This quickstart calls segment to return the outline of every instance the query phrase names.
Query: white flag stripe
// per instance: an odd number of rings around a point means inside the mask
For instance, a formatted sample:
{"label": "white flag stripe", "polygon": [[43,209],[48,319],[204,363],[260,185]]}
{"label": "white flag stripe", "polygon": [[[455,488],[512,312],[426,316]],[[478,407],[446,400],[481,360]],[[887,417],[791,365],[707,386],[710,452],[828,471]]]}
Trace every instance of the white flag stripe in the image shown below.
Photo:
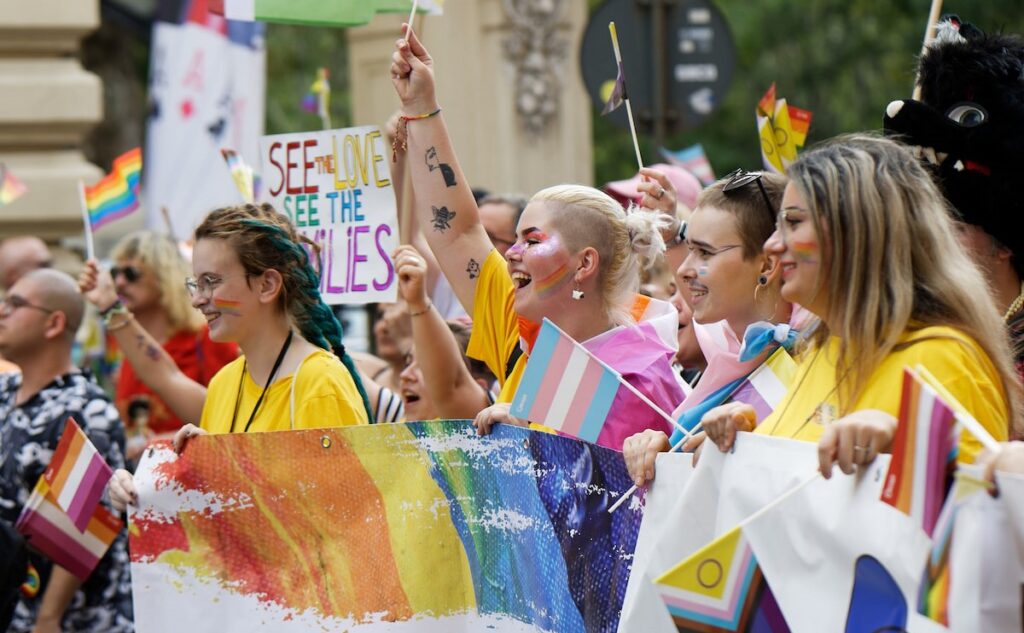
{"label": "white flag stripe", "polygon": [[917,525],[923,525],[925,494],[917,494],[925,485],[927,475],[928,459],[928,441],[930,433],[934,402],[934,393],[926,385],[922,384],[920,398],[917,407],[917,418],[914,422],[915,430],[914,446],[912,447],[913,465],[912,491],[910,496],[911,502],[909,510],[909,515]]}
{"label": "white flag stripe", "polygon": [[225,18],[236,20],[251,21],[255,21],[255,4],[256,0],[225,0],[224,4],[225,14]]}
{"label": "white flag stripe", "polygon": [[765,402],[774,407],[780,403],[788,390],[786,385],[782,383],[772,370],[768,365],[762,365],[749,377],[749,381],[765,401]]}
{"label": "white flag stripe", "polygon": [[73,524],[68,516],[54,504],[43,497],[34,510],[54,526],[88,550],[98,558],[102,557],[109,547],[88,531],[83,533]]}
{"label": "white flag stripe", "polygon": [[545,417],[544,424],[557,429],[561,428],[577,390],[583,374],[589,360],[589,355],[579,346],[573,343],[573,348],[560,381],[554,400],[551,404]]}
{"label": "white flag stripe", "polygon": [[73,501],[80,488],[83,479],[96,452],[93,446],[89,442],[85,442],[82,447],[65,482],[64,483],[58,498],[58,504],[63,508],[70,508]]}

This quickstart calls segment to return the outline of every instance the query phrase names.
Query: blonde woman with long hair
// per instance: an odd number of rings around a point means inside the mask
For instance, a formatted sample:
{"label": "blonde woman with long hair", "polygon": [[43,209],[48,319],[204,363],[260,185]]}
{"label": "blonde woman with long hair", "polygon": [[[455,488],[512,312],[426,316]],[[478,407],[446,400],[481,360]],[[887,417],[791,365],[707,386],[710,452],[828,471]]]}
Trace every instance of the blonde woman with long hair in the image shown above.
{"label": "blonde woman with long hair", "polygon": [[[764,246],[782,259],[782,297],[807,308],[821,320],[808,337],[793,385],[774,413],[754,429],[759,433],[818,442],[822,472],[828,477],[835,463],[847,474],[889,448],[896,429],[904,367],[924,366],[997,440],[1006,440],[1010,428],[1020,424],[1020,388],[1009,357],[1006,334],[982,276],[957,242],[953,221],[940,192],[910,152],[893,141],[867,135],[852,135],[834,140],[805,154],[791,168],[776,231]],[[751,430],[750,411],[742,405],[727,405],[708,413],[703,422],[708,435],[723,451],[732,446],[736,430]],[[959,459],[970,464],[980,451],[980,442],[965,430],[960,438]]]}
{"label": "blonde woman with long hair", "polygon": [[[669,411],[684,397],[671,366],[678,323],[675,309],[666,302],[637,297],[641,269],[649,267],[665,246],[659,229],[670,223],[657,213],[637,209],[627,214],[613,198],[591,187],[572,185],[551,186],[534,195],[518,221],[514,244],[501,256],[487,236],[469,186],[461,170],[434,95],[433,61],[414,33],[400,41],[391,66],[392,80],[403,105],[396,148],[407,144],[408,162],[424,234],[441,268],[474,324],[467,355],[485,362],[503,386],[496,402],[476,417],[477,432],[487,433],[494,422],[520,422],[509,416],[509,405],[521,378],[539,323],[546,317],[612,368],[664,410]],[[620,450],[625,437],[649,427],[670,432],[670,423],[636,397],[618,396],[597,443]],[[675,208],[674,193],[652,183],[646,184],[653,197]]]}

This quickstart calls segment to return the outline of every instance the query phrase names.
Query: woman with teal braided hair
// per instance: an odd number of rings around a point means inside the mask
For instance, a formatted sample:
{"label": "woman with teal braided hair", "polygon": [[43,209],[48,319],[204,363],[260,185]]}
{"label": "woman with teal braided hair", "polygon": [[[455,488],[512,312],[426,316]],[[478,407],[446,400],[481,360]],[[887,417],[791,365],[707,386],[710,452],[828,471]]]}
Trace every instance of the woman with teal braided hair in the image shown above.
{"label": "woman with teal braided hair", "polygon": [[[179,452],[188,438],[205,433],[242,433],[366,424],[372,419],[367,394],[341,340],[341,326],[320,296],[318,272],[310,265],[309,247],[317,260],[317,246],[299,235],[286,217],[267,205],[245,205],[218,209],[210,213],[196,230],[193,254],[193,277],[185,281],[195,307],[205,316],[213,341],[237,343],[243,355],[222,368],[210,381],[199,427],[188,423],[173,438]],[[135,487],[128,471],[118,471],[110,483],[110,498],[118,508],[135,501]]]}

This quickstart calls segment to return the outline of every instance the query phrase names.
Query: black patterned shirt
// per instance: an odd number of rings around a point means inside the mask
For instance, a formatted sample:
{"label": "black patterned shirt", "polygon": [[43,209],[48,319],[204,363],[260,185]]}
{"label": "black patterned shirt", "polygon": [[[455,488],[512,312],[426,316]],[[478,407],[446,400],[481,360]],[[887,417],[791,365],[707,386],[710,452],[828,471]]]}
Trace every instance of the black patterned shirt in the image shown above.
{"label": "black patterned shirt", "polygon": [[[37,481],[49,464],[69,417],[74,418],[110,466],[115,469],[124,467],[124,429],[116,408],[92,378],[80,373],[71,373],[56,378],[22,405],[16,405],[16,395],[21,382],[21,374],[0,374],[0,520],[14,524]],[[75,594],[65,613],[62,631],[101,631],[115,633],[133,632],[130,578],[125,533],[123,529],[93,573]],[[35,552],[30,556],[41,578],[41,588],[35,599],[21,598],[8,633],[32,631],[36,612],[44,594],[53,564]]]}

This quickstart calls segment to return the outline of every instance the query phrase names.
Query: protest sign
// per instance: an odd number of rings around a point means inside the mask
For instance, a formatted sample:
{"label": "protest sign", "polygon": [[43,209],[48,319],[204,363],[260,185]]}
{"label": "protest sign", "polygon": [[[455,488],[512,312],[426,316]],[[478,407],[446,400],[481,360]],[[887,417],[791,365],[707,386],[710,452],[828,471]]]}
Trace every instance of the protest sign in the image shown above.
{"label": "protest sign", "polygon": [[396,300],[397,282],[390,254],[398,244],[396,201],[389,170],[385,140],[376,126],[265,136],[260,139],[261,170],[265,201],[289,216],[299,231],[320,246],[321,294],[328,304],[356,304]]}
{"label": "protest sign", "polygon": [[479,438],[469,420],[421,422],[271,433],[212,435],[193,438],[180,456],[165,442],[148,451],[135,476],[139,497],[130,514],[130,546],[136,627],[147,632],[202,630],[287,633],[291,631],[506,631],[615,632],[632,561],[642,510],[635,506],[607,513],[614,493],[630,485],[620,453],[569,438],[498,424],[491,435]]}

